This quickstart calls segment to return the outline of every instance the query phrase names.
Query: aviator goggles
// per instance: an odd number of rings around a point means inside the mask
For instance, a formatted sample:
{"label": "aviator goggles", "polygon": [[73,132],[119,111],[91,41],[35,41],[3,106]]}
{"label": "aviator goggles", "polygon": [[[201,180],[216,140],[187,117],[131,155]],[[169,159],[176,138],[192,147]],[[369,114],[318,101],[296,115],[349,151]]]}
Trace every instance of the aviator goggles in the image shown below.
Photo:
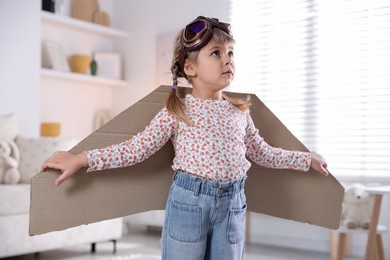
{"label": "aviator goggles", "polygon": [[230,24],[221,22],[215,18],[208,18],[200,16],[189,24],[186,27],[181,37],[181,44],[183,48],[187,51],[192,51],[200,49],[208,43],[212,37],[213,33],[213,28],[217,28],[232,36],[230,30]]}
{"label": "aviator goggles", "polygon": [[179,59],[178,61],[179,69],[182,70],[184,65],[184,62],[188,52],[198,50],[205,46],[211,39],[213,35],[213,29],[217,28],[229,35],[232,36],[230,29],[231,28],[230,24],[221,22],[215,18],[207,18],[203,16],[196,17],[196,19],[186,26],[180,38],[180,41],[182,48],[179,54]]}

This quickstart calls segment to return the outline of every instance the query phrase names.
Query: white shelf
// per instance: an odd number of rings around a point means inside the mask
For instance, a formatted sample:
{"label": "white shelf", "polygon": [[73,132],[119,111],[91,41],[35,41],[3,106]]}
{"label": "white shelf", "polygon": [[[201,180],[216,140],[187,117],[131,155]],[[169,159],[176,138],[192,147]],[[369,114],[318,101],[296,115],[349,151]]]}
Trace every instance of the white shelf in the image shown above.
{"label": "white shelf", "polygon": [[128,82],[123,80],[118,80],[87,75],[68,72],[59,71],[43,68],[41,70],[41,76],[44,78],[49,78],[53,79],[62,80],[76,81],[76,82],[92,84],[109,86],[116,87],[126,87],[128,86]]}
{"label": "white shelf", "polygon": [[49,12],[43,11],[41,13],[41,18],[43,23],[56,25],[57,26],[68,27],[72,29],[82,30],[93,33],[98,34],[105,36],[109,36],[117,38],[128,39],[128,33],[119,30],[104,26],[85,21],[65,16],[53,14]]}

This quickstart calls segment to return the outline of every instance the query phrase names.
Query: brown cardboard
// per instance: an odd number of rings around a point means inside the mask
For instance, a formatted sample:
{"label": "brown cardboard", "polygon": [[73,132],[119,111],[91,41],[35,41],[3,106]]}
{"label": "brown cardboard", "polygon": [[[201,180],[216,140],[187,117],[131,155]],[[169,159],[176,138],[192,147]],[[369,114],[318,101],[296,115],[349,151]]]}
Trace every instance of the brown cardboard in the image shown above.
{"label": "brown cardboard", "polygon": [[[85,173],[81,171],[58,187],[54,186],[54,181],[58,175],[58,171],[50,170],[37,175],[31,180],[30,235],[42,234],[48,232],[61,230],[71,227],[152,210],[164,209],[173,174],[171,166],[174,155],[173,145],[169,142],[162,149],[145,161],[130,167],[91,173]],[[284,170],[266,169],[252,163],[246,187],[246,195],[249,210],[278,217],[321,226],[333,229],[337,229],[339,225],[344,189],[333,176],[325,177],[316,172],[304,173],[291,170]],[[170,86],[161,86],[154,91],[119,115],[89,136],[70,151],[76,152],[103,147],[126,140],[135,134],[143,130],[158,111],[164,106],[167,95],[170,90]],[[261,134],[270,145],[292,150],[308,151],[256,96],[251,94],[252,107],[251,114],[255,124]],[[183,94],[192,90],[188,88],[179,88]],[[243,94],[229,93],[238,97]]]}

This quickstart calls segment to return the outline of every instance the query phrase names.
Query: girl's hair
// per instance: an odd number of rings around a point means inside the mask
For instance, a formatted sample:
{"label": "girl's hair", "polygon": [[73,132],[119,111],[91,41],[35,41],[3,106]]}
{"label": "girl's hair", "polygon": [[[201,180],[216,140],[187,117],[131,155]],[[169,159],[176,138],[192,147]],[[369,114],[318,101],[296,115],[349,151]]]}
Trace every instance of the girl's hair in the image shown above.
{"label": "girl's hair", "polygon": [[[177,34],[174,42],[174,46],[172,62],[171,70],[173,77],[173,86],[166,101],[166,105],[168,112],[177,116],[179,120],[183,121],[188,124],[192,124],[191,120],[188,117],[185,112],[185,106],[183,101],[183,97],[182,93],[178,93],[180,88],[175,89],[178,84],[178,77],[184,77],[191,84],[191,78],[186,75],[184,71],[184,68],[180,68],[178,64],[179,58],[179,54],[183,47],[180,42],[180,37],[182,37],[183,29]],[[242,111],[248,111],[250,106],[250,99],[249,94],[245,99],[241,99],[227,96],[226,94],[223,94],[223,98],[238,108]],[[214,27],[213,31],[213,35],[210,41],[212,41],[218,44],[224,44],[228,42],[234,42],[232,36]],[[200,50],[195,51],[188,52],[186,59],[192,62],[196,62]]]}

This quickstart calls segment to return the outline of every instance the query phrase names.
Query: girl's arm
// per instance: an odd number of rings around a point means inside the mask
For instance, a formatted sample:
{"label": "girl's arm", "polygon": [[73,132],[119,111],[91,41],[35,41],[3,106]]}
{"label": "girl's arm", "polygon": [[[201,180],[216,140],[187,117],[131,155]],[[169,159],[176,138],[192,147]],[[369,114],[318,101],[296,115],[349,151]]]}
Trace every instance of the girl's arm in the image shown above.
{"label": "girl's arm", "polygon": [[88,167],[87,172],[109,169],[127,167],[143,161],[159,150],[172,136],[175,130],[176,124],[177,124],[176,117],[168,112],[166,108],[163,108],[152,120],[145,130],[134,136],[130,139],[118,144],[114,144],[105,148],[91,150],[85,152],[88,158]]}
{"label": "girl's arm", "polygon": [[326,176],[328,175],[328,171],[326,169],[327,165],[325,160],[322,156],[315,152],[290,151],[270,146],[259,134],[253,123],[252,118],[248,114],[247,120],[247,124],[245,140],[247,151],[246,155],[256,163],[264,167],[270,168],[289,169],[308,171],[310,167]]}
{"label": "girl's arm", "polygon": [[42,172],[47,168],[59,169],[62,173],[55,182],[58,187],[63,181],[72,176],[81,168],[86,167],[88,172],[114,168],[125,167],[141,162],[149,157],[160,149],[171,137],[175,130],[177,118],[169,113],[164,107],[153,119],[149,125],[141,132],[134,136],[130,139],[121,143],[112,145],[105,148],[91,150],[78,154],[74,154],[67,152],[57,152],[45,161],[41,168]]}

